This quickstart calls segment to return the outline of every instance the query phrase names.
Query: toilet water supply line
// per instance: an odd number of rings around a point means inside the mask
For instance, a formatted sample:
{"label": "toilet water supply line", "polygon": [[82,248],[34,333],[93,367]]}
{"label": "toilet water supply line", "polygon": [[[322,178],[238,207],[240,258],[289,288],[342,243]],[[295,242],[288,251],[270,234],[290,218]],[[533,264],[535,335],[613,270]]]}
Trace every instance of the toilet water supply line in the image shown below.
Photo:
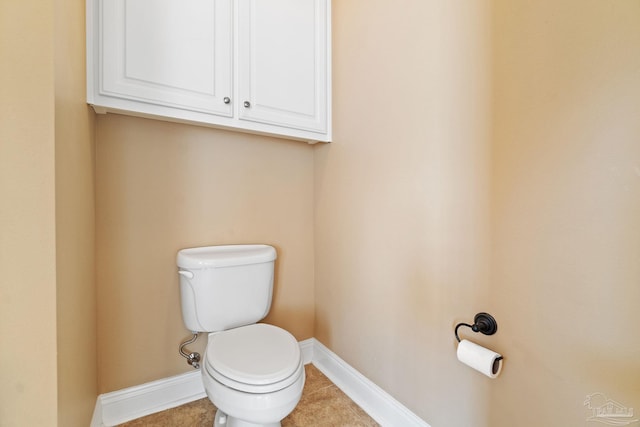
{"label": "toilet water supply line", "polygon": [[[184,341],[180,344],[179,349],[180,355],[187,359],[187,363],[195,369],[200,369],[200,363],[201,357],[199,353],[195,352],[186,353],[190,350],[185,349],[186,346],[195,342],[198,338],[199,334],[194,332],[192,337]],[[186,350],[187,352],[183,351]]]}

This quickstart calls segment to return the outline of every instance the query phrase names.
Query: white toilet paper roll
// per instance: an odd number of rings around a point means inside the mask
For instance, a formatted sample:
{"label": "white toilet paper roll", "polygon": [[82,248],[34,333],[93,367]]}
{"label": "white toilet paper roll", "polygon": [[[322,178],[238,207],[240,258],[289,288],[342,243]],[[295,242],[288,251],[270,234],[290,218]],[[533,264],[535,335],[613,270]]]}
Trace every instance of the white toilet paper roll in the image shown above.
{"label": "white toilet paper roll", "polygon": [[457,353],[458,360],[478,371],[491,378],[495,378],[500,374],[502,367],[502,356],[499,354],[467,340],[463,340],[458,344]]}

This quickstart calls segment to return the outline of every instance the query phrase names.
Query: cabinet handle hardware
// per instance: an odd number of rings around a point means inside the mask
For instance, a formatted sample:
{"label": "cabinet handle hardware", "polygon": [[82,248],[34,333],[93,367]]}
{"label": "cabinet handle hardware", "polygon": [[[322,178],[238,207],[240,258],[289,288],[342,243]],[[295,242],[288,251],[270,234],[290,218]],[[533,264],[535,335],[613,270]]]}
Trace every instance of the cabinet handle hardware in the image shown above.
{"label": "cabinet handle hardware", "polygon": [[244,107],[246,108],[250,108],[251,105],[249,101],[244,101]]}
{"label": "cabinet handle hardware", "polygon": [[232,100],[228,97],[224,97],[223,100],[223,101],[225,104],[229,104],[231,101]]}

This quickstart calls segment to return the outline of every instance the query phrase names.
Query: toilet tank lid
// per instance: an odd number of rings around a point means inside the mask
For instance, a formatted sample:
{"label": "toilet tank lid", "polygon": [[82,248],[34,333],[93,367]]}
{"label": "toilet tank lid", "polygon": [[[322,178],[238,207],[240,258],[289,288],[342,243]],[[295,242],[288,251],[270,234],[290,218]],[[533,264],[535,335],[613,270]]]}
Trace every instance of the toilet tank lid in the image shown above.
{"label": "toilet tank lid", "polygon": [[266,245],[227,245],[225,246],[211,246],[183,249],[178,252],[177,259],[177,263],[178,267],[188,269],[198,269],[233,266],[263,263],[276,260],[276,250],[272,246]]}

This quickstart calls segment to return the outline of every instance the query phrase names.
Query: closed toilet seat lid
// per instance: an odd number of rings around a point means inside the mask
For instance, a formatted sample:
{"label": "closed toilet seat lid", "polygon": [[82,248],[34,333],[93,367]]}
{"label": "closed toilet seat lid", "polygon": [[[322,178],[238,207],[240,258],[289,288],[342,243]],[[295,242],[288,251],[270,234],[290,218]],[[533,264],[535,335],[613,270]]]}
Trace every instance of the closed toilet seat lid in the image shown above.
{"label": "closed toilet seat lid", "polygon": [[299,344],[290,333],[276,326],[265,324],[253,324],[210,335],[207,347],[205,366],[208,373],[216,380],[232,388],[242,391],[257,393],[266,393],[282,389],[294,382],[298,377],[303,368]]}

